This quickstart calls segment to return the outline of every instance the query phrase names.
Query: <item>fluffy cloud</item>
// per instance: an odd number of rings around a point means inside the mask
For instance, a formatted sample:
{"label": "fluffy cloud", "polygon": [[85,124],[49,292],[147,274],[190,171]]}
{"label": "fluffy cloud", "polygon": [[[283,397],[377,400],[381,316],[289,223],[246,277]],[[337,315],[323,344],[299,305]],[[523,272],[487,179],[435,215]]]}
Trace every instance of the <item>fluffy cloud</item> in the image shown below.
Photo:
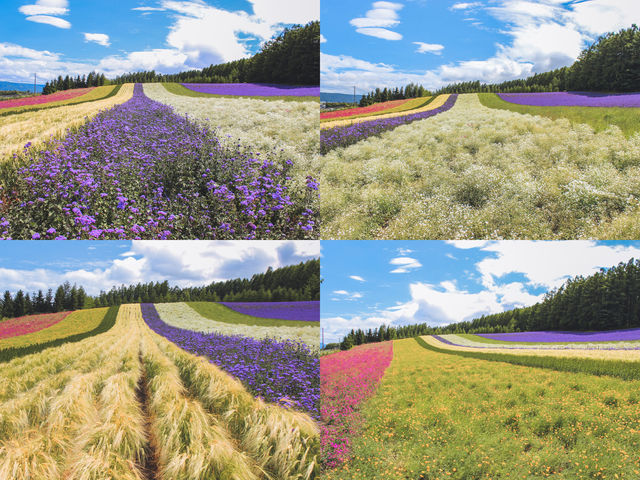
{"label": "fluffy cloud", "polygon": [[365,282],[365,279],[363,277],[356,275],[352,275],[348,278],[361,282]]}
{"label": "fluffy cloud", "polygon": [[35,4],[20,6],[18,11],[26,16],[26,20],[29,21],[51,25],[58,28],[69,29],[71,26],[70,22],[58,17],[68,13],[68,0],[37,0]]}
{"label": "fluffy cloud", "polygon": [[422,264],[417,260],[413,258],[407,257],[399,257],[392,259],[389,263],[393,265],[398,267],[390,271],[390,273],[407,273],[415,269],[422,267]]}
{"label": "fluffy cloud", "polygon": [[384,1],[373,2],[371,10],[367,11],[364,17],[354,18],[349,23],[356,28],[356,32],[366,35],[389,40],[399,40],[403,38],[401,34],[392,31],[387,28],[396,26],[400,23],[398,13],[403,7],[403,4]]}
{"label": "fluffy cloud", "polygon": [[85,42],[93,42],[106,47],[110,46],[109,36],[105,34],[95,33],[84,33]]}
{"label": "fluffy cloud", "polygon": [[469,3],[462,2],[454,4],[449,8],[452,10],[465,10],[477,7],[482,6],[482,3],[478,2],[471,2]]}
{"label": "fluffy cloud", "polygon": [[0,268],[1,288],[14,292],[20,289],[30,292],[34,290],[52,288],[65,281],[83,285],[91,295],[103,290],[107,290],[116,285],[168,280],[170,284],[184,287],[202,285],[215,281],[244,277],[263,272],[270,266],[274,268],[294,264],[319,256],[319,241],[286,242],[282,241],[267,241],[255,242],[249,241],[219,242],[195,241],[133,241],[130,250],[100,266],[88,265],[84,268],[74,268],[63,271],[53,267],[30,270]]}
{"label": "fluffy cloud", "polygon": [[444,46],[439,44],[432,44],[421,42],[412,42],[419,47],[416,50],[417,53],[432,53],[438,55],[442,53]]}

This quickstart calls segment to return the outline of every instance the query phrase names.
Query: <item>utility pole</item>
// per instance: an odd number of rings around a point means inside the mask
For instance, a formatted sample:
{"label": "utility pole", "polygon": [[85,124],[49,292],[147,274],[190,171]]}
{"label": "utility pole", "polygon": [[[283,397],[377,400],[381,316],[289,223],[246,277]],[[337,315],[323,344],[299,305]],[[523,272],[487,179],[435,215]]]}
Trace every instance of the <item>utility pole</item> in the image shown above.
{"label": "utility pole", "polygon": [[354,102],[352,103],[356,104],[356,86],[354,86]]}
{"label": "utility pole", "polygon": [[36,87],[37,79],[37,75],[38,74],[34,73],[34,96],[36,93]]}
{"label": "utility pole", "polygon": [[324,341],[324,328],[321,329],[322,335],[322,339],[321,344],[322,342],[322,347],[323,349],[325,344]]}

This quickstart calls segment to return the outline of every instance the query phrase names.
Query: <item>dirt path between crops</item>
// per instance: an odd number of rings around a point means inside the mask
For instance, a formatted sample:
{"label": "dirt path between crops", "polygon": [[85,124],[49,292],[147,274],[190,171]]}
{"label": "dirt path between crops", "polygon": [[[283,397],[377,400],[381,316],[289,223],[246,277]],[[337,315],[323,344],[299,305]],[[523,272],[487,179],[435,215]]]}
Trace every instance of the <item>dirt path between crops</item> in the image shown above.
{"label": "dirt path between crops", "polygon": [[144,459],[138,466],[142,474],[143,480],[159,480],[158,469],[158,454],[157,443],[152,433],[152,421],[149,402],[150,402],[148,380],[143,364],[142,352],[140,350],[139,358],[141,369],[141,373],[136,391],[137,399],[140,404],[144,421],[145,432],[147,440]]}

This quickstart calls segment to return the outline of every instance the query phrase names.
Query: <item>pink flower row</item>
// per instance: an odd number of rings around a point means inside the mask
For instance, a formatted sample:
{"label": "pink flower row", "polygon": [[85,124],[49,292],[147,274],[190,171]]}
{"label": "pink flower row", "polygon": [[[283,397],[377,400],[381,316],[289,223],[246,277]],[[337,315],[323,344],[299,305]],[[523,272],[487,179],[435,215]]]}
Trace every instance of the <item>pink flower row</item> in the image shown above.
{"label": "pink flower row", "polygon": [[11,100],[0,101],[0,109],[20,107],[27,105],[32,105],[43,104],[75,98],[85,94],[96,88],[94,86],[89,88],[82,88],[56,92],[48,95],[41,95]]}
{"label": "pink flower row", "polygon": [[0,339],[3,339],[33,333],[45,329],[58,323],[68,316],[72,312],[59,312],[56,313],[32,315],[9,319],[0,323]]}
{"label": "pink flower row", "polygon": [[392,359],[393,353],[392,341],[359,346],[347,351],[339,352],[320,358],[321,392],[321,417],[323,421],[321,429],[321,439],[323,462],[327,468],[334,468],[348,459],[350,448],[350,441],[360,428],[363,419],[359,411],[361,404],[375,393],[378,385]]}
{"label": "pink flower row", "polygon": [[356,115],[379,112],[396,107],[408,102],[408,99],[401,99],[399,100],[395,100],[378,103],[364,107],[359,107],[348,109],[329,112],[323,112],[319,115],[321,119],[340,118],[348,117]]}

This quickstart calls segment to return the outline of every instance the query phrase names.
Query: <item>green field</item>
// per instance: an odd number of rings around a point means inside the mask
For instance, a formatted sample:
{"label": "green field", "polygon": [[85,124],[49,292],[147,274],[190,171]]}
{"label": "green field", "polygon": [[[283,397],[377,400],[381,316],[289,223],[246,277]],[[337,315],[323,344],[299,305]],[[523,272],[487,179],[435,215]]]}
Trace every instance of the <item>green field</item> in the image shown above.
{"label": "green field", "polygon": [[638,479],[640,474],[640,458],[637,454],[640,444],[640,381],[506,364],[442,353],[422,347],[415,339],[394,340],[394,355],[377,392],[364,407],[365,424],[360,435],[353,440],[352,459],[341,467],[326,473],[326,479],[409,479],[416,480],[439,479],[475,480],[484,479],[535,479],[551,477],[565,479]]}
{"label": "green field", "polygon": [[300,327],[306,327],[313,326],[314,322],[273,319],[268,319],[256,317],[239,313],[221,304],[213,302],[185,302],[202,316],[215,321],[233,324],[263,326],[272,326],[277,327],[281,326]]}
{"label": "green field", "polygon": [[17,357],[42,351],[47,348],[56,347],[69,342],[75,342],[97,334],[105,332],[115,324],[119,306],[108,307],[75,311],[70,314],[64,319],[51,327],[32,333],[0,340],[0,361],[5,362]]}
{"label": "green field", "polygon": [[162,83],[166,90],[172,94],[192,97],[205,98],[249,98],[270,101],[274,100],[293,101],[301,102],[316,101],[319,103],[319,97],[307,96],[298,97],[294,96],[248,96],[226,95],[219,95],[193,91],[178,83],[169,83]]}
{"label": "green field", "polygon": [[562,118],[570,120],[572,124],[588,124],[597,132],[604,131],[612,125],[619,127],[624,134],[628,137],[640,130],[640,108],[594,107],[577,107],[573,106],[567,107],[562,106],[554,107],[532,106],[514,104],[501,99],[497,94],[489,93],[478,93],[480,102],[486,107],[511,111],[517,113],[544,116],[555,120]]}

